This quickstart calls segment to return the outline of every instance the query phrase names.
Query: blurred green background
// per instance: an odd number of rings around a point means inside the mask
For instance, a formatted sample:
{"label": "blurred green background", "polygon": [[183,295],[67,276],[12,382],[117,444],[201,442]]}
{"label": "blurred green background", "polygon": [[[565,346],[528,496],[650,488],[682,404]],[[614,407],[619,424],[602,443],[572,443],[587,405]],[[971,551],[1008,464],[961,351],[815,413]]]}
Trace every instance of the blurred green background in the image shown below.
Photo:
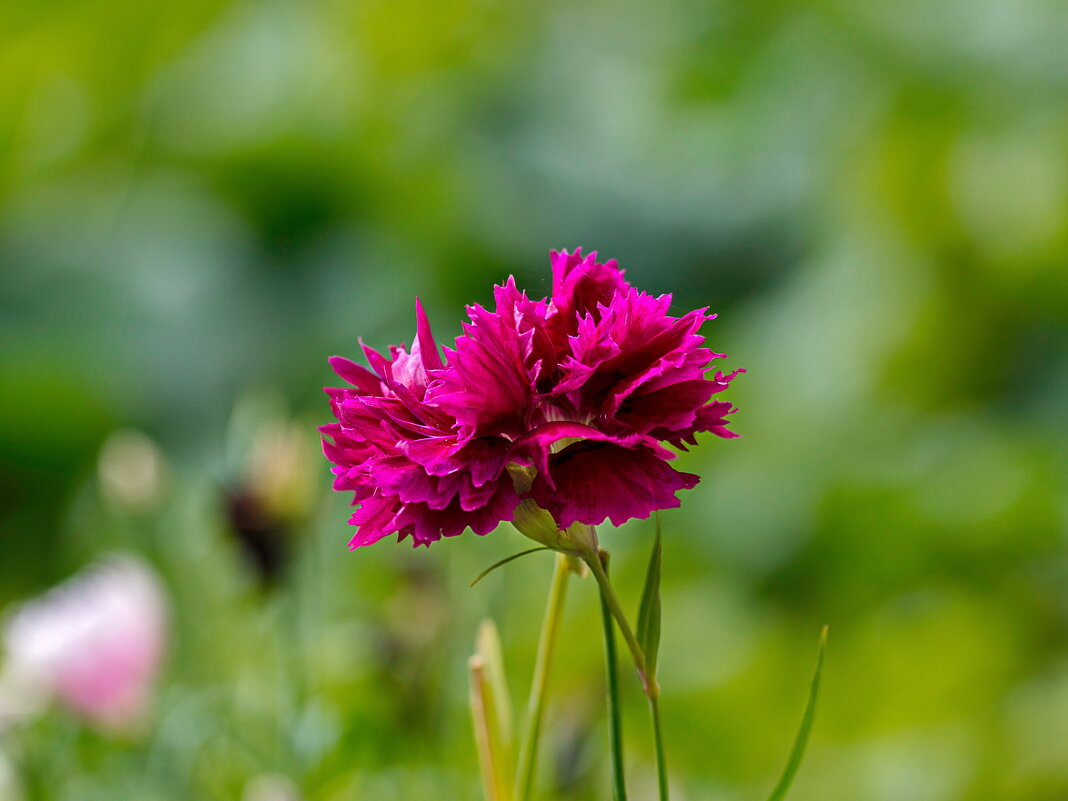
{"label": "blurred green background", "polygon": [[[832,626],[823,701],[808,755],[791,797],[797,801],[1061,801],[1068,793],[1068,12],[1056,0],[649,2],[444,0],[136,3],[125,0],[4,2],[0,17],[0,607],[35,595],[110,549],[138,551],[160,570],[172,599],[173,634],[149,735],[116,741],[57,711],[0,737],[32,801],[251,799],[257,776],[285,775],[306,801],[479,799],[464,666],[479,619],[491,613],[501,627],[516,705],[526,691],[551,558],[534,555],[467,589],[482,567],[526,545],[510,527],[417,551],[389,542],[348,554],[347,499],[332,495],[313,426],[327,420],[328,355],[411,339],[418,293],[442,342],[458,335],[463,303],[482,302],[509,273],[537,297],[549,291],[548,249],[581,246],[618,259],[641,289],[675,293],[677,310],[708,305],[721,316],[706,329],[713,346],[750,371],[732,386],[739,441],[710,440],[682,463],[704,479],[664,520],[666,585],[662,685],[676,800],[739,801],[766,796],[785,759],[803,704],[820,624]],[[542,798],[608,798],[599,611],[591,581],[572,586],[543,749]],[[640,521],[602,534],[628,601],[635,606],[652,528]],[[653,798],[652,751],[640,694],[628,671],[626,718],[633,798]]]}

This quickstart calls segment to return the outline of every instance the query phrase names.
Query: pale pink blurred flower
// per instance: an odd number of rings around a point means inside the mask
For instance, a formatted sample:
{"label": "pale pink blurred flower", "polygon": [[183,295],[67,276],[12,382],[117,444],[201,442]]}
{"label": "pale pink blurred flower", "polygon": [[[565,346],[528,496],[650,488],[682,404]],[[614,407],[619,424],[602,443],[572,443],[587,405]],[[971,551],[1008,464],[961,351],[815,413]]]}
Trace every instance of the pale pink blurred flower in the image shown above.
{"label": "pale pink blurred flower", "polygon": [[100,728],[113,731],[133,731],[144,721],[150,704],[153,683],[159,668],[167,635],[167,611],[163,587],[154,571],[141,560],[129,555],[115,555],[90,568],[42,596],[15,609],[5,621],[2,635],[5,658],[4,684],[10,694],[13,688],[29,697],[52,698]]}

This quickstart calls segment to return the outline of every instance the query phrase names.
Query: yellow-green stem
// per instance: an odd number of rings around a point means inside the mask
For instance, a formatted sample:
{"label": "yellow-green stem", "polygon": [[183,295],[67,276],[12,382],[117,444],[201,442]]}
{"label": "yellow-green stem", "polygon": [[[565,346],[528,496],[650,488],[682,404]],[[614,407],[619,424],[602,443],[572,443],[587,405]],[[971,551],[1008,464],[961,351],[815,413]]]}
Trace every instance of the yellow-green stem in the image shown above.
{"label": "yellow-green stem", "polygon": [[557,553],[548,601],[539,639],[535,668],[528,702],[526,722],[521,742],[516,778],[515,801],[529,801],[536,767],[537,750],[543,715],[549,673],[566,596],[568,577],[571,571],[566,554]]}

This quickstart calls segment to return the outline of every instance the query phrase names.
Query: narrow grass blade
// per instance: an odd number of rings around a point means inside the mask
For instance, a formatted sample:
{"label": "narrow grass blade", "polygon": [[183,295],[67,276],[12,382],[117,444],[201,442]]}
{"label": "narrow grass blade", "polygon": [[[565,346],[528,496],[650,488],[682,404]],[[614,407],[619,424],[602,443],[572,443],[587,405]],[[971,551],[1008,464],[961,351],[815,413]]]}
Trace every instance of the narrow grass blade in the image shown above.
{"label": "narrow grass blade", "polygon": [[816,666],[801,723],[795,742],[785,769],[777,785],[769,797],[767,801],[782,801],[789,789],[800,765],[814,721],[817,704],[827,639],[828,626],[822,628],[818,650]]}
{"label": "narrow grass blade", "polygon": [[661,605],[660,590],[662,567],[662,543],[659,514],[657,512],[655,539],[649,562],[638,615],[636,637],[644,655],[646,672],[649,682],[655,683],[657,661],[661,627]]}
{"label": "narrow grass blade", "polygon": [[[495,738],[499,744],[498,750],[502,757],[502,766],[510,766],[514,757],[513,713],[503,660],[500,638],[497,628],[492,620],[486,619],[480,624],[476,638],[476,652],[483,660],[485,667],[485,675],[491,689],[496,727]],[[511,776],[505,775],[506,784],[510,787],[512,780]]]}
{"label": "narrow grass blade", "polygon": [[539,551],[552,550],[545,546],[534,548],[514,554],[495,563],[483,571],[468,585],[472,587],[489,574],[502,566],[523,556]]}
{"label": "narrow grass blade", "polygon": [[485,665],[481,656],[477,655],[471,656],[468,663],[470,684],[470,703],[476,744],[486,801],[507,801],[506,789],[501,771],[501,758],[495,747],[492,695],[485,673]]}

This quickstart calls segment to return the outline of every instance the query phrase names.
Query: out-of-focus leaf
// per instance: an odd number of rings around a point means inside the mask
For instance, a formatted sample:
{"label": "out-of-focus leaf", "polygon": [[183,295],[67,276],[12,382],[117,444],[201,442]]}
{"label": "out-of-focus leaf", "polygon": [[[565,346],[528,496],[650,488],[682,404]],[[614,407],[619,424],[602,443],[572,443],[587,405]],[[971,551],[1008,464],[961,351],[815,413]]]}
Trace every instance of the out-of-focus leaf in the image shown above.
{"label": "out-of-focus leaf", "polygon": [[818,650],[817,661],[808,698],[798,733],[788,761],[783,773],[777,785],[768,798],[768,801],[782,801],[791,785],[801,762],[813,724],[818,700],[821,675],[826,647],[828,626],[822,628]]}
{"label": "out-of-focus leaf", "polygon": [[645,658],[646,677],[650,683],[655,682],[657,660],[661,626],[661,609],[660,590],[662,567],[662,546],[659,514],[655,514],[656,528],[654,545],[651,553],[639,610],[636,635]]}

